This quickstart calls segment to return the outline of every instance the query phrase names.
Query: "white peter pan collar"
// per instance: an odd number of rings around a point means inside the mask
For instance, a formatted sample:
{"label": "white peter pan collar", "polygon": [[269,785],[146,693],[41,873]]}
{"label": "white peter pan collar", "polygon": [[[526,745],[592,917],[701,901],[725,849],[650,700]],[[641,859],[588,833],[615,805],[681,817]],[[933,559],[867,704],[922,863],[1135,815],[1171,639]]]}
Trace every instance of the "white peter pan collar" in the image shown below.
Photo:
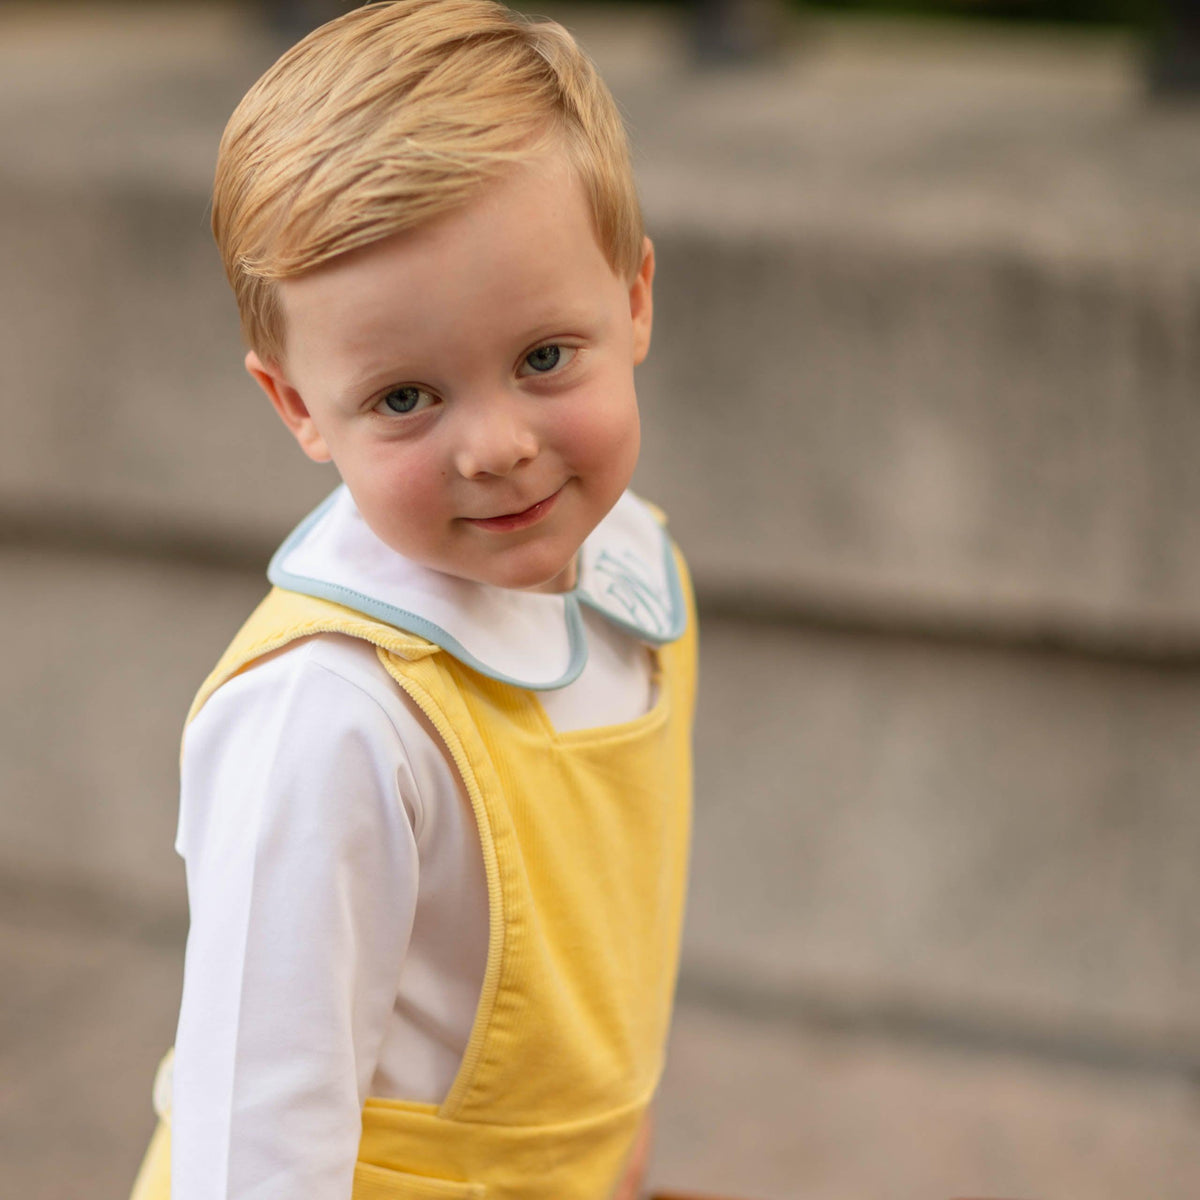
{"label": "white peter pan collar", "polygon": [[580,606],[587,606],[627,633],[654,646],[677,640],[686,628],[687,615],[670,539],[649,506],[627,491],[581,547],[577,585],[571,592],[551,594],[514,590],[459,579],[413,563],[389,548],[368,527],[343,484],[300,524],[273,555],[267,577],[280,588],[330,600],[428,640],[487,677],[536,691],[565,687],[580,675],[589,654]]}

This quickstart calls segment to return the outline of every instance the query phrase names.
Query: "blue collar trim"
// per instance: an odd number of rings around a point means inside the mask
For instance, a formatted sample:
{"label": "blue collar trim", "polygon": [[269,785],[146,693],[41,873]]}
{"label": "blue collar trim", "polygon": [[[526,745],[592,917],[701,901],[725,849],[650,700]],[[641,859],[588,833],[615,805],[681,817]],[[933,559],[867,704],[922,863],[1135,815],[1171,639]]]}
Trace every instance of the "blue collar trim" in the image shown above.
{"label": "blue collar trim", "polygon": [[531,690],[553,690],[567,686],[580,676],[589,657],[582,605],[633,637],[658,647],[681,637],[687,625],[687,612],[672,542],[647,505],[628,492],[587,540],[580,552],[579,578],[574,590],[554,596],[538,595],[538,605],[557,607],[568,650],[566,668],[553,680],[520,678],[484,661],[433,618],[334,580],[291,570],[285,564],[324,521],[338,519],[338,510],[351,504],[343,484],[297,526],[272,557],[267,573],[270,582],[281,588],[335,602],[401,630],[422,637],[482,675],[500,682]]}

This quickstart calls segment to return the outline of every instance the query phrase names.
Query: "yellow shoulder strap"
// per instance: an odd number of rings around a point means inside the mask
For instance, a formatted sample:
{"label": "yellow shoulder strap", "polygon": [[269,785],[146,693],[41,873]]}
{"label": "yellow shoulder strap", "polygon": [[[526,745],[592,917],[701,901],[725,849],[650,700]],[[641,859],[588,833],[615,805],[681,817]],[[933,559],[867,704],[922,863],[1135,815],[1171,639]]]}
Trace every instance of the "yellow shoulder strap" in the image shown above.
{"label": "yellow shoulder strap", "polygon": [[189,724],[216,689],[258,659],[298,639],[321,633],[333,632],[361,638],[405,660],[415,661],[439,652],[436,645],[414,634],[405,632],[333,602],[274,587],[247,620],[198,691],[187,716]]}

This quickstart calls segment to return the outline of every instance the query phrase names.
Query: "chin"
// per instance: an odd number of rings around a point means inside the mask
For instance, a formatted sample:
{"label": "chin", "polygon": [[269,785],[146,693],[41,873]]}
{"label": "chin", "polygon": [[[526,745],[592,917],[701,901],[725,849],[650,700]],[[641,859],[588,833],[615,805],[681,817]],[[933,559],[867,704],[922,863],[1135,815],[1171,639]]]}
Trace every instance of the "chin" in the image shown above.
{"label": "chin", "polygon": [[564,558],[539,558],[528,561],[505,564],[490,572],[485,582],[501,587],[517,590],[543,590],[564,591],[565,587],[551,587],[569,568],[574,556]]}

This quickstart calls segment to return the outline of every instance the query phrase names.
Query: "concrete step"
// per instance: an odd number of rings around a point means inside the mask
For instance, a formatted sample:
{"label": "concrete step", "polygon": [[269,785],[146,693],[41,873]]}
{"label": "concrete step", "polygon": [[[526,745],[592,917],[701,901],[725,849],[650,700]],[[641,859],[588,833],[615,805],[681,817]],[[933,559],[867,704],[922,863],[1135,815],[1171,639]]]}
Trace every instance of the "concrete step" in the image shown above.
{"label": "concrete step", "polygon": [[[1193,1082],[1176,1074],[1113,1071],[871,1034],[839,1032],[800,1022],[768,1022],[683,1004],[678,1008],[668,1066],[656,1108],[656,1145],[650,1180],[657,1187],[770,1200],[839,1200],[850,1195],[915,1200],[963,1195],[1191,1200],[1200,1185],[1194,1145],[1196,1106]],[[78,1195],[125,1197],[153,1124],[148,1091],[159,1054],[172,1037],[182,965],[178,940],[137,935],[86,910],[27,903],[18,913],[7,903],[0,923],[1,1029],[0,1145],[8,1190],[28,1200],[55,1200]]]}
{"label": "concrete step", "polygon": [[[697,804],[692,894],[685,949],[685,980],[698,1000],[797,1014],[841,1013],[846,1021],[899,1029],[953,1026],[966,1044],[1019,1046],[1087,1061],[1200,1069],[1200,946],[1199,819],[1193,799],[1200,758],[1195,728],[1200,672],[882,636],[873,637],[709,618],[702,633],[702,690],[696,734]],[[156,922],[184,924],[181,869],[173,853],[178,735],[191,694],[265,587],[258,574],[66,553],[0,552],[0,654],[7,668],[0,701],[0,880],[66,890]]]}
{"label": "concrete step", "polygon": [[1143,1195],[1182,1200],[1196,1194],[1194,1087],[1185,1077],[1105,1071],[998,1053],[980,1054],[933,1043],[915,1043],[881,1034],[839,1034],[804,1024],[778,1026],[684,1005],[677,1012],[672,1048],[657,1110],[659,1135],[652,1177],[661,1187],[764,1200],[843,1200],[852,1196],[915,1200],[956,1196],[1087,1197],[1091,1200],[1124,1200]]}
{"label": "concrete step", "polygon": [[1200,1030],[1194,999],[1200,984],[1200,901],[1195,876],[1200,834],[1194,798],[1200,751],[1195,732],[1200,672],[895,637],[878,637],[708,619],[702,630],[702,693],[698,719],[696,844],[687,947],[689,973],[700,995],[736,997],[744,979],[748,1003],[773,1011],[855,1012],[858,1023],[905,1027],[958,1023],[964,1041],[999,1040],[1086,1058],[1111,1054],[1124,1061],[1200,1063]]}
{"label": "concrete step", "polygon": [[186,909],[181,866],[172,851],[177,812],[179,740],[190,699],[230,638],[267,588],[261,576],[92,555],[0,550],[0,608],[6,615],[0,634],[6,665],[0,708],[0,878],[53,886],[105,898],[120,909],[161,915],[181,925]]}
{"label": "concrete step", "polygon": [[[757,72],[697,73],[684,60],[681,31],[665,11],[563,9],[607,72],[633,126],[648,219],[659,248],[658,337],[640,384],[648,434],[639,485],[668,508],[709,594],[793,611],[856,612],[863,621],[966,629],[1110,648],[1194,652],[1200,638],[1200,420],[1196,339],[1200,250],[1193,219],[1200,182],[1200,113],[1149,106],[1140,93],[1132,45],[1118,37],[986,34],[841,22],[801,24],[773,67]],[[82,520],[126,536],[264,551],[332,482],[295,453],[241,371],[232,308],[204,227],[207,183],[222,120],[274,49],[231,6],[15,7],[0,14],[0,312],[0,387],[18,402],[0,452],[0,525],[26,533]]]}

